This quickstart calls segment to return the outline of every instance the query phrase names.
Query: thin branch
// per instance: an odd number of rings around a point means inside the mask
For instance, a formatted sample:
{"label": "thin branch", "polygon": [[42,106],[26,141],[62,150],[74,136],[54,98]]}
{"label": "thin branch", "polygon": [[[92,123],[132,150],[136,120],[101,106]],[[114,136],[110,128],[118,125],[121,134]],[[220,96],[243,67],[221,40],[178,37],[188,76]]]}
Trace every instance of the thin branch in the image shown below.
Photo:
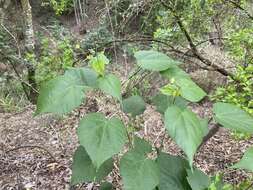
{"label": "thin branch", "polygon": [[197,150],[198,150],[204,145],[218,132],[220,128],[220,125],[219,124],[215,124],[215,126],[211,128],[206,136],[204,137],[202,142],[199,146]]}
{"label": "thin branch", "polygon": [[26,86],[32,89],[35,93],[39,94],[38,90],[36,89],[30,84],[28,82],[24,81],[16,68],[15,64],[13,62],[15,61],[21,64],[27,65],[29,64],[24,61],[20,60],[21,59],[14,56],[7,56],[2,52],[0,50],[0,54],[2,54],[3,58],[4,59],[8,60],[8,61],[11,65],[17,77],[16,79],[18,79],[22,86],[24,92],[28,100],[30,100],[30,96],[28,92],[27,91]]}
{"label": "thin branch", "polygon": [[225,37],[213,37],[215,38],[210,38],[199,42],[195,44],[196,47],[208,42],[211,40],[215,40],[219,39],[222,40],[229,40],[229,38]]}
{"label": "thin branch", "polygon": [[174,48],[173,46],[166,42],[160,40],[149,38],[140,38],[138,39],[116,39],[106,43],[107,44],[103,44],[103,45],[97,49],[100,49],[101,47],[105,47],[111,44],[115,43],[119,42],[117,43],[128,42],[154,42],[162,44],[170,48],[170,51],[173,52],[180,54],[183,54],[187,56],[191,56],[182,51]]}
{"label": "thin branch", "polygon": [[230,3],[236,8],[242,11],[252,20],[253,20],[253,16],[244,8],[239,4],[236,2],[232,0],[226,0]]}
{"label": "thin branch", "polygon": [[253,186],[253,182],[245,189],[246,190],[250,190]]}
{"label": "thin branch", "polygon": [[200,54],[190,35],[188,31],[186,29],[181,19],[176,13],[173,9],[172,7],[171,7],[162,0],[160,0],[161,4],[166,8],[171,11],[171,12],[176,20],[177,23],[180,28],[180,29],[184,34],[188,42],[193,54],[198,59],[203,63],[208,66],[212,67],[218,72],[225,76],[229,76],[231,78],[235,81],[237,81],[233,74],[229,72],[223,68],[219,67],[219,66],[214,64],[208,59],[207,59]]}
{"label": "thin branch", "polygon": [[29,100],[30,98],[29,93],[28,93],[26,88],[25,85],[25,84],[22,80],[22,78],[16,68],[13,62],[12,61],[14,60],[10,59],[11,58],[7,56],[2,52],[0,50],[0,52],[3,56],[3,59],[7,59],[11,65],[14,71],[22,86],[22,87],[27,99]]}
{"label": "thin branch", "polygon": [[2,24],[0,24],[5,31],[9,34],[14,41],[15,42],[18,53],[18,56],[21,57],[21,51],[17,40],[15,36],[1,23]]}

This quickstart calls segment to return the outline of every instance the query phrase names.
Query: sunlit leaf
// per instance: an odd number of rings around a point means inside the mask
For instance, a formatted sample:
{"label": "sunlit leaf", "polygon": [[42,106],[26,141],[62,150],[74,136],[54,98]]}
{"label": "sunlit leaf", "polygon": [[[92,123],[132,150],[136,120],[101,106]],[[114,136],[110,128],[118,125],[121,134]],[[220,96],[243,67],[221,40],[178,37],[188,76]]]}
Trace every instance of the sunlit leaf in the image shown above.
{"label": "sunlit leaf", "polygon": [[206,93],[194,82],[192,80],[189,75],[180,68],[178,67],[173,67],[161,72],[162,76],[172,81],[173,79],[173,84],[177,85],[179,88],[179,92],[182,97],[192,102],[198,102],[203,99],[206,95]]}

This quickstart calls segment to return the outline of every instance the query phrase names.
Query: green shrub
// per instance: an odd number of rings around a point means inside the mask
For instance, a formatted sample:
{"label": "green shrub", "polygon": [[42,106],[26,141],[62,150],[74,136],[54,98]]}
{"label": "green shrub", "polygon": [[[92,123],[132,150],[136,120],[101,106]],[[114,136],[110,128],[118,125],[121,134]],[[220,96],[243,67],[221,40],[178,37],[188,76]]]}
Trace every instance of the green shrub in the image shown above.
{"label": "green shrub", "polygon": [[69,12],[73,11],[73,0],[48,0],[43,3],[49,4],[52,7],[56,14],[57,15],[61,15],[65,13],[69,13]]}
{"label": "green shrub", "polygon": [[99,48],[103,47],[108,43],[110,43],[113,39],[113,37],[111,33],[107,28],[106,26],[101,26],[99,27],[94,29],[87,34],[81,42],[80,44],[82,49],[87,50],[96,50]]}
{"label": "green shrub", "polygon": [[61,74],[68,68],[73,66],[74,60],[74,55],[73,46],[71,42],[68,38],[61,40],[44,37],[41,41],[41,52],[39,57],[39,61],[36,68],[36,80],[38,83],[40,85],[45,82]]}
{"label": "green shrub", "polygon": [[[217,88],[216,92],[215,93],[212,97],[213,100],[225,102],[234,104],[240,107],[248,113],[253,116],[253,64],[251,64],[246,67],[239,65],[236,72],[235,76],[237,80],[238,81],[235,81],[231,80],[226,86]],[[247,139],[251,137],[251,135],[243,133],[239,131],[235,131],[231,134],[237,139]]]}
{"label": "green shrub", "polygon": [[[28,101],[24,93],[23,94],[23,89],[21,85],[20,81],[16,80],[17,79],[7,77],[3,77],[3,79],[0,75],[0,113],[1,111],[1,110],[5,112],[11,112],[20,111],[26,104],[27,106]],[[8,78],[10,79],[5,79]]]}
{"label": "green shrub", "polygon": [[[73,158],[71,183],[74,185],[81,183],[90,182],[100,183],[104,187],[104,181],[113,168],[114,159],[119,154],[116,164],[119,163],[119,169],[123,184],[123,188],[127,190],[162,190],[175,189],[200,190],[208,189],[209,190],[228,190],[232,186],[221,183],[221,176],[211,178],[195,167],[193,162],[194,156],[203,142],[204,137],[209,133],[207,118],[201,118],[187,107],[187,102],[199,102],[207,95],[200,87],[191,80],[190,76],[178,67],[180,63],[172,59],[165,54],[154,51],[139,51],[135,53],[137,64],[141,69],[159,73],[166,79],[171,82],[162,89],[163,94],[157,97],[154,104],[162,113],[166,131],[169,135],[185,153],[185,157],[174,156],[166,153],[159,147],[153,146],[143,139],[140,139],[133,130],[130,122],[130,127],[126,126],[117,116],[118,111],[109,116],[107,116],[99,112],[86,114],[81,120],[77,129],[77,134],[80,145],[76,150]],[[36,114],[51,113],[62,115],[70,112],[81,105],[86,97],[86,93],[90,90],[100,91],[114,98],[119,103],[121,111],[127,114],[125,115],[130,121],[145,111],[146,107],[143,98],[137,95],[131,96],[126,98],[122,97],[121,82],[119,78],[113,74],[107,73],[104,67],[109,63],[103,54],[100,53],[91,57],[90,68],[72,68],[66,71],[64,75],[59,76],[43,85],[38,100]],[[239,130],[253,134],[253,118],[243,110],[236,105],[220,102],[216,102],[213,107],[213,113],[212,120],[226,128],[234,130]],[[252,164],[253,160],[253,148],[249,148],[245,153],[242,159],[232,167],[236,169],[245,169],[252,172],[253,168]]]}

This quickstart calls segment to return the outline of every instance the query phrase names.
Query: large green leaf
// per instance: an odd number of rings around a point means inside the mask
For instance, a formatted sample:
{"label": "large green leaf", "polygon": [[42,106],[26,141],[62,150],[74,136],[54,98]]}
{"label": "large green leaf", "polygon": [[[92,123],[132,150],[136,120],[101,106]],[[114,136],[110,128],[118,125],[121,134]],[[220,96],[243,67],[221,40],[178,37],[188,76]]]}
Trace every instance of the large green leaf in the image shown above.
{"label": "large green leaf", "polygon": [[207,131],[207,125],[204,125],[204,122],[197,117],[196,114],[191,111],[187,108],[181,108],[177,106],[171,106],[166,110],[165,115],[165,126],[169,134],[183,150],[186,154],[190,162],[190,164],[192,164],[194,155],[202,141],[205,134],[205,131]]}
{"label": "large green leaf", "polygon": [[80,81],[75,79],[74,77],[65,76],[61,76],[54,79],[52,80],[43,85],[40,92],[37,103],[37,109],[35,114],[48,113],[64,114],[69,112],[80,105],[84,100],[85,96],[84,92],[88,89],[86,86],[80,85]]}
{"label": "large green leaf", "polygon": [[120,120],[116,118],[106,119],[104,115],[100,113],[92,113],[85,116],[80,122],[79,128],[77,129],[77,133],[79,138],[80,144],[85,148],[91,159],[95,167],[98,168],[108,159],[120,151],[125,143],[127,138],[126,131],[124,125]]}
{"label": "large green leaf", "polygon": [[166,55],[162,53],[155,51],[150,50],[148,51],[139,51],[134,54],[136,55],[134,55],[137,60],[137,64],[143,69],[145,69],[153,71],[162,71],[179,64],[179,62],[172,59]]}
{"label": "large green leaf", "polygon": [[225,127],[243,132],[249,133],[253,134],[253,118],[248,114],[244,111],[238,107],[234,105],[226,103],[215,103],[214,106],[213,110],[215,114],[215,120],[219,123]]}
{"label": "large green leaf", "polygon": [[114,75],[110,74],[102,78],[99,78],[98,82],[99,86],[100,89],[106,93],[116,98],[120,101],[122,100],[121,91],[121,83],[119,79]]}
{"label": "large green leaf", "polygon": [[96,73],[92,70],[88,68],[72,68],[68,70],[67,70],[64,76],[71,77],[75,78],[75,81],[77,81],[77,84],[92,87],[96,87],[97,81],[97,77],[98,77]]}
{"label": "large green leaf", "polygon": [[253,148],[249,148],[245,153],[243,157],[238,163],[233,166],[233,168],[237,168],[249,170],[249,171],[253,172]]}
{"label": "large green leaf", "polygon": [[180,90],[179,90],[182,97],[192,102],[198,102],[203,99],[206,95],[206,93],[197,85],[190,79],[185,78],[175,79],[175,84],[179,86],[180,88]]}
{"label": "large green leaf", "polygon": [[97,75],[94,71],[86,68],[72,68],[67,70],[65,74],[56,78],[51,80],[43,85],[40,92],[37,103],[37,109],[35,114],[48,113],[64,114],[69,112],[80,105],[84,100],[85,96],[84,92],[90,87],[94,87],[96,85]]}
{"label": "large green leaf", "polygon": [[173,66],[175,67],[172,67],[164,71],[161,71],[162,76],[166,78],[170,79],[174,78],[176,80],[181,78],[185,78],[190,79],[190,77],[187,73],[177,66]]}
{"label": "large green leaf", "polygon": [[75,184],[87,182],[95,181],[99,182],[111,172],[113,167],[113,159],[111,158],[104,162],[102,166],[97,170],[96,169],[86,151],[83,146],[79,146],[77,150],[75,152],[73,159],[72,169],[72,173],[71,184],[75,185]]}
{"label": "large green leaf", "polygon": [[159,183],[159,172],[158,167],[155,161],[148,158],[146,154],[150,152],[151,152],[152,148],[148,143],[143,140],[136,140],[137,142],[135,144],[135,148],[131,150],[122,157],[120,164],[120,172],[123,179],[123,189],[126,190],[153,190]]}
{"label": "large green leaf", "polygon": [[144,100],[140,96],[136,95],[137,96],[132,96],[126,99],[124,99],[122,105],[123,103],[123,110],[125,113],[129,113],[134,117],[141,114],[145,111],[146,107]]}
{"label": "large green leaf", "polygon": [[188,176],[187,178],[188,182],[193,190],[207,190],[210,184],[210,178],[204,173],[200,170],[196,169],[195,168],[192,172],[192,170],[189,169],[187,170]]}
{"label": "large green leaf", "polygon": [[179,91],[181,96],[186,99],[192,102],[197,102],[203,99],[206,95],[206,94],[196,83],[192,81],[189,75],[180,68],[175,66],[173,67],[161,72],[162,76],[171,80],[174,80],[174,83],[180,88]]}
{"label": "large green leaf", "polygon": [[160,179],[159,190],[191,190],[191,189],[187,181],[187,173],[186,169],[190,168],[187,162],[187,161],[181,158],[176,156],[172,156],[164,153],[160,153],[157,159],[157,162],[159,166],[160,170]]}
{"label": "large green leaf", "polygon": [[159,94],[157,95],[152,98],[152,102],[156,107],[157,111],[163,114],[169,106],[176,105],[180,107],[186,107],[188,103],[186,100],[181,97],[177,97],[169,96],[163,94]]}
{"label": "large green leaf", "polygon": [[113,185],[112,184],[108,182],[103,182],[105,183],[102,183],[99,189],[100,190],[113,190]]}

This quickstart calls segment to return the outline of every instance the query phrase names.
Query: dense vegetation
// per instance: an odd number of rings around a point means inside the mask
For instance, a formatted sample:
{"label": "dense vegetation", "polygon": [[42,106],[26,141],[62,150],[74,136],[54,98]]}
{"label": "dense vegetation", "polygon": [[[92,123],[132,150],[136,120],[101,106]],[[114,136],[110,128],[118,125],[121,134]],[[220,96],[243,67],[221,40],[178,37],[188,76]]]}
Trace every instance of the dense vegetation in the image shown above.
{"label": "dense vegetation", "polygon": [[[251,178],[234,185],[224,182],[220,173],[210,177],[194,165],[194,156],[217,132],[221,128],[228,128],[235,139],[251,139],[253,132],[253,6],[252,1],[242,0],[150,0],[146,1],[118,0],[107,0],[95,3],[96,7],[100,10],[96,27],[89,28],[89,14],[95,17],[95,10],[89,10],[91,2],[76,0],[52,0],[32,3],[27,0],[17,1],[14,7],[14,1],[2,0],[0,4],[1,15],[0,40],[0,108],[4,111],[14,111],[27,104],[36,104],[35,115],[50,113],[61,115],[67,115],[87,101],[90,93],[98,94],[102,97],[109,95],[112,104],[118,106],[118,111],[108,115],[97,112],[88,113],[80,120],[77,132],[80,146],[76,150],[73,156],[71,185],[94,182],[100,184],[100,189],[113,189],[114,185],[105,180],[116,164],[123,183],[123,189],[132,190],[168,190],[212,190],[253,189]],[[153,105],[162,116],[166,132],[184,152],[183,156],[174,156],[164,152],[163,145],[156,147],[138,136],[141,126],[136,120],[146,110],[147,104]],[[239,162],[229,167],[253,172],[253,148],[249,148]],[[191,105],[199,105],[204,101],[213,102],[212,111],[209,118],[202,118],[191,110]],[[130,71],[125,78],[113,72],[120,68],[124,59],[131,59]],[[61,23],[67,16],[73,18],[76,28],[72,28]],[[47,19],[41,21],[39,14],[40,8],[48,13]],[[211,82],[218,79],[217,83],[213,85],[202,83],[207,81],[209,76]],[[118,112],[126,116],[128,123],[118,116]],[[17,13],[24,16],[10,20],[10,18]],[[197,70],[198,78],[193,77]],[[158,137],[164,142],[165,137]]]}

